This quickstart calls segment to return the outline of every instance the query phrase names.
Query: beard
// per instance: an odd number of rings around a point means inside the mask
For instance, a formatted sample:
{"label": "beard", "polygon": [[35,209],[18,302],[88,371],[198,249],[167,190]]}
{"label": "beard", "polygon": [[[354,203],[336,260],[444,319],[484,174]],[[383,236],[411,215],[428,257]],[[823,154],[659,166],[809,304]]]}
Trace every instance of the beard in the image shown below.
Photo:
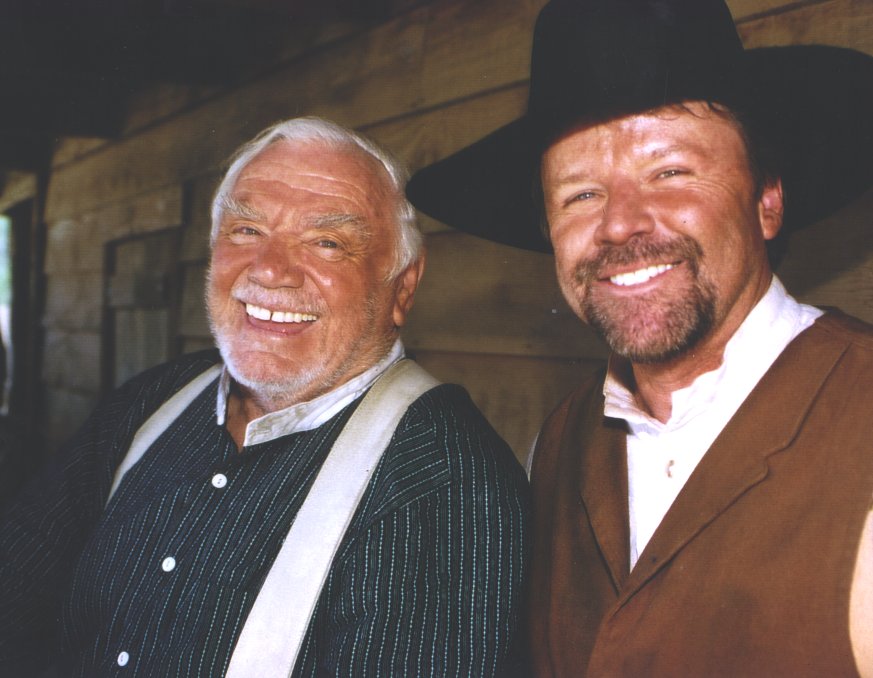
{"label": "beard", "polygon": [[[578,305],[584,319],[606,342],[614,352],[636,363],[662,363],[677,357],[692,349],[714,326],[716,311],[716,288],[701,272],[702,250],[695,239],[682,235],[668,241],[633,238],[624,245],[605,247],[595,257],[578,265],[573,275]],[[607,266],[637,264],[641,266],[669,261],[682,261],[687,270],[688,281],[682,288],[660,289],[632,298],[622,298],[608,294],[597,282]]]}
{"label": "beard", "polygon": [[[328,350],[320,352],[309,365],[297,367],[293,372],[285,371],[281,373],[267,372],[249,356],[244,355],[250,350],[249,346],[241,346],[232,327],[222,320],[210,301],[213,281],[207,280],[207,307],[210,330],[229,373],[235,382],[275,410],[316,397],[331,390],[348,379],[348,374],[360,360],[361,354],[372,348],[363,346],[374,340],[371,333],[339,340],[348,352],[339,363],[331,365],[327,358]],[[232,297],[251,299],[257,305],[269,308],[295,308],[319,316],[325,315],[325,307],[321,300],[299,294],[279,294],[267,292],[252,283],[244,282],[233,286]],[[362,311],[367,329],[374,333],[377,316],[377,294],[366,297]],[[387,335],[379,346],[374,363],[388,352],[394,339]]]}

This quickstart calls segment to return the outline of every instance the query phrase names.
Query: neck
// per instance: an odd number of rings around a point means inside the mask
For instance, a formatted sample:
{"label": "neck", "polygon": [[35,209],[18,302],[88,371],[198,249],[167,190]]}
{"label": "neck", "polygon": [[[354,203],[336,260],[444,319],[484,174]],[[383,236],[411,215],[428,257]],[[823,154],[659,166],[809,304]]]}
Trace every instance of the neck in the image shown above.
{"label": "neck", "polygon": [[234,381],[231,386],[227,401],[226,424],[227,429],[236,444],[238,449],[242,449],[248,424],[252,421],[274,410],[269,407],[265,407],[259,400]]}
{"label": "neck", "polygon": [[635,394],[638,406],[663,423],[667,422],[672,414],[672,395],[675,391],[688,387],[701,375],[719,368],[722,364],[727,343],[732,338],[756,303],[761,299],[762,293],[742,316],[726,319],[711,333],[685,352],[669,360],[656,363],[632,363],[632,368]]}
{"label": "neck", "polygon": [[672,359],[656,363],[633,363],[632,367],[636,398],[638,406],[663,423],[670,419],[672,412],[672,392],[690,386],[698,376],[716,369],[722,364],[726,345],[770,287],[772,275],[766,266],[757,277],[757,283],[746,288],[730,306],[730,310],[716,323],[712,331],[695,345]]}
{"label": "neck", "polygon": [[721,350],[700,350],[696,348],[671,361],[657,364],[633,364],[632,367],[636,398],[638,406],[652,416],[663,423],[670,419],[672,412],[672,393],[688,386],[700,375],[718,368],[722,364],[724,350],[722,345]]}

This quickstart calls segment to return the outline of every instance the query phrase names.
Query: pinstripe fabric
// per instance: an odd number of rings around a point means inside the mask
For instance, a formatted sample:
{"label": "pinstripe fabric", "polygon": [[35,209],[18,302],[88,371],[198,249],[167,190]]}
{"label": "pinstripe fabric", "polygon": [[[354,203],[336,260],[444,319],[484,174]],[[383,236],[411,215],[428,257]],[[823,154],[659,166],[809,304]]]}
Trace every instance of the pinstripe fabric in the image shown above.
{"label": "pinstripe fabric", "polygon": [[[65,676],[220,676],[255,595],[322,461],[356,403],[313,431],[297,433],[236,452],[232,439],[214,421],[215,386],[206,390],[128,474],[104,513],[100,511],[114,468],[139,424],[165,399],[213,360],[201,354],[141,376],[110,399],[79,435],[49,479],[41,481],[14,510],[2,534],[0,625],[3,660],[0,675],[28,675],[50,651],[57,625],[49,622],[62,609],[62,643],[67,651]],[[528,500],[524,477],[513,457],[459,387],[444,385],[423,396],[410,407],[375,473],[331,569],[295,669],[294,676],[499,676],[517,623],[516,606],[524,573]],[[217,472],[228,478],[223,488],[211,482]],[[120,652],[128,653],[125,667],[117,664]]]}

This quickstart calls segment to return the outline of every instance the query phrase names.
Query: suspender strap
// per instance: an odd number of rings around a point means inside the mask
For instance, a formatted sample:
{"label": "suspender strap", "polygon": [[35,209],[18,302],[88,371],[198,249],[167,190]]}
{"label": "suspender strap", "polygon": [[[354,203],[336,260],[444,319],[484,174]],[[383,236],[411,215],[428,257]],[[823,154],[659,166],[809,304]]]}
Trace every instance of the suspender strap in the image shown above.
{"label": "suspender strap", "polygon": [[291,675],[300,648],[332,561],[371,477],[400,420],[412,402],[439,383],[411,360],[402,360],[392,366],[376,381],[349,420],[330,451],[293,523],[277,557],[264,582],[235,647],[227,674],[227,678],[285,678]]}
{"label": "suspender strap", "polygon": [[108,498],[106,504],[108,504],[128,470],[134,466],[155,441],[181,414],[195,398],[209,386],[220,373],[222,365],[215,365],[201,374],[181,389],[163,404],[140,428],[137,432],[126,455],[116,470]]}

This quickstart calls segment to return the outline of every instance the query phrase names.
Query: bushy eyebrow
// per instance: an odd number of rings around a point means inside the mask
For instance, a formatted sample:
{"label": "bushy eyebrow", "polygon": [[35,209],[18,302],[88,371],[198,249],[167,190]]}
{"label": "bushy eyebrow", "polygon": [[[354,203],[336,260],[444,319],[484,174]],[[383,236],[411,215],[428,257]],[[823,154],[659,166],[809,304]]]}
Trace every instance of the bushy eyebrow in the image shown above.
{"label": "bushy eyebrow", "polygon": [[328,213],[313,216],[309,222],[310,226],[317,229],[337,228],[345,229],[353,232],[360,237],[366,240],[370,239],[372,232],[369,222],[361,216],[349,213]]}
{"label": "bushy eyebrow", "polygon": [[220,205],[221,213],[227,215],[234,216],[240,218],[263,222],[267,219],[264,214],[258,210],[245,203],[230,197],[225,197],[221,199]]}

